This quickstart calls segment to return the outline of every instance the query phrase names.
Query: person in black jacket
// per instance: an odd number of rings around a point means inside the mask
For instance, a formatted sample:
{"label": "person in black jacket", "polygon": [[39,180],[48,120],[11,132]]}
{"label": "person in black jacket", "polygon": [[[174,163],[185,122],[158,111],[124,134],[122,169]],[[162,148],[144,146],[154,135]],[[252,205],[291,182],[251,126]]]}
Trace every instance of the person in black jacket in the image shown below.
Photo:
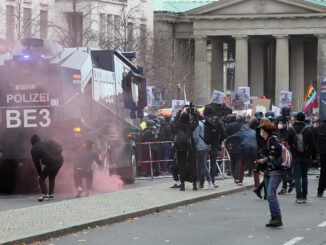
{"label": "person in black jacket", "polygon": [[[299,112],[296,116],[296,120],[293,125],[293,126],[288,129],[288,141],[292,155],[293,163],[293,167],[295,180],[296,198],[297,203],[307,203],[308,185],[308,179],[307,175],[309,162],[311,161],[311,158],[315,159],[316,155],[315,141],[313,132],[310,127],[306,127],[305,122],[305,113]],[[302,133],[303,137],[303,150],[299,149],[299,140],[298,134]]]}
{"label": "person in black jacket", "polygon": [[[181,183],[180,187],[180,191],[185,191],[185,181],[193,182],[193,190],[196,191],[197,189],[197,174],[195,153],[196,151],[194,140],[192,135],[193,127],[190,116],[187,111],[183,111],[175,124],[173,128],[173,132],[174,136],[173,141],[173,146],[175,150],[176,158],[175,156],[176,162],[180,176]],[[181,145],[177,145],[178,142],[181,135],[185,138],[187,138],[187,144]]]}
{"label": "person in black jacket", "polygon": [[[210,137],[206,137],[205,142],[210,145],[210,149],[209,154],[211,163],[210,166],[210,172],[212,183],[216,189],[217,185],[215,185],[215,178],[218,170],[217,169],[216,161],[219,156],[219,153],[221,149],[221,145],[225,138],[226,138],[226,134],[225,129],[222,122],[221,121],[215,114],[214,116],[214,112],[211,107],[207,107],[204,111],[205,121],[204,134],[209,136]],[[203,184],[201,181],[200,185],[203,186]]]}
{"label": "person in black jacket", "polygon": [[[40,137],[36,134],[31,137],[32,150],[31,151],[32,159],[35,165],[38,176],[39,183],[42,195],[38,200],[40,202],[54,198],[55,178],[63,164],[63,157],[61,153],[57,155],[53,155],[51,148],[50,143],[46,141],[41,141]],[[49,192],[45,181],[45,180],[49,176]],[[45,166],[42,170],[41,164]]]}
{"label": "person in black jacket", "polygon": [[324,122],[320,122],[317,128],[316,127],[317,141],[318,150],[320,154],[320,174],[318,187],[317,194],[318,197],[322,197],[326,188],[326,121],[322,121]]}
{"label": "person in black jacket", "polygon": [[[239,164],[241,159],[240,150],[240,140],[238,139],[231,139],[229,143],[229,149],[231,161],[231,172],[234,179],[235,183],[239,183],[238,176]],[[232,121],[226,125],[226,137],[228,137],[240,131],[241,126],[244,124],[244,119],[242,114],[237,115],[237,116],[235,121]]]}

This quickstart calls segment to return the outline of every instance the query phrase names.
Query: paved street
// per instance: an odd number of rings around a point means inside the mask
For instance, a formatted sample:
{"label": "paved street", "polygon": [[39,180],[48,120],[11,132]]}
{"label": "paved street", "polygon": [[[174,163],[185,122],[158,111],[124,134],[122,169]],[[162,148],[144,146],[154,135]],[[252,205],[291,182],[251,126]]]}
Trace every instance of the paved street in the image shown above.
{"label": "paved street", "polygon": [[309,195],[307,204],[295,204],[295,192],[279,197],[283,215],[284,228],[274,229],[264,227],[269,218],[268,202],[259,199],[250,191],[234,194],[199,203],[181,207],[155,214],[129,220],[129,221],[87,230],[41,243],[42,244],[64,245],[83,244],[129,244],[185,244],[189,245],[206,244],[284,244],[288,245],[295,244],[326,244],[326,198],[316,198],[317,179],[310,175],[309,184]]}

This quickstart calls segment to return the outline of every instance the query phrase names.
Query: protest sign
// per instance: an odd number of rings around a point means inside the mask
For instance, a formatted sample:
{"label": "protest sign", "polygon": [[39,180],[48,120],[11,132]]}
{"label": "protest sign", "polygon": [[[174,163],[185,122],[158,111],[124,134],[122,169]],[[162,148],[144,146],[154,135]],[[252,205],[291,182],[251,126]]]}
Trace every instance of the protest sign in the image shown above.
{"label": "protest sign", "polygon": [[292,92],[286,91],[281,91],[280,94],[280,98],[279,107],[281,108],[286,107],[290,107],[290,105],[292,102]]}
{"label": "protest sign", "polygon": [[253,115],[257,112],[261,112],[265,114],[268,110],[269,112],[271,101],[270,99],[262,99],[258,98],[252,105],[252,111],[251,116],[255,116]]}
{"label": "protest sign", "polygon": [[250,87],[240,87],[239,86],[238,91],[243,94],[244,102],[245,105],[249,105],[250,103]]}
{"label": "protest sign", "polygon": [[220,91],[216,90],[214,90],[210,100],[210,103],[223,104],[224,97],[224,93]]}
{"label": "protest sign", "polygon": [[238,92],[231,92],[231,100],[232,110],[244,110],[244,94],[242,92],[236,91]]}

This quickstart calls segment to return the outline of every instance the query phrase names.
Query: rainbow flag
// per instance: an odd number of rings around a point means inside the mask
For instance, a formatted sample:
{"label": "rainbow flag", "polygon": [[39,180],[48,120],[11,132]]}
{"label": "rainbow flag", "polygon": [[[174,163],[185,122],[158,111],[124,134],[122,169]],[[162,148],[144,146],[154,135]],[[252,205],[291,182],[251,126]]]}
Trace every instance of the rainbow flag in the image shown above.
{"label": "rainbow flag", "polygon": [[308,88],[307,92],[305,96],[304,103],[304,107],[303,112],[307,112],[313,105],[313,104],[317,97],[317,93],[313,86],[312,85],[311,83]]}

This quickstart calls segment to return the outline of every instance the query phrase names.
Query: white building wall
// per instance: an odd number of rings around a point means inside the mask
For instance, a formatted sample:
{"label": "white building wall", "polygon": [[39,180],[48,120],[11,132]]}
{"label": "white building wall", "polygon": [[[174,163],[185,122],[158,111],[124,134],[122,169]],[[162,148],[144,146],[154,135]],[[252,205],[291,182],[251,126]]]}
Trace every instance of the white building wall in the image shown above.
{"label": "white building wall", "polygon": [[[22,8],[32,8],[32,20],[33,22],[32,27],[33,31],[31,36],[36,37],[40,37],[39,28],[40,9],[48,11],[48,21],[49,25],[48,34],[48,39],[60,40],[60,35],[63,35],[63,30],[68,31],[67,19],[65,13],[65,12],[72,11],[72,4],[73,0],[27,0],[29,1],[21,0],[0,0],[0,40],[6,40],[6,6],[9,5],[14,6],[17,10],[17,3],[22,1]],[[92,24],[91,28],[94,33],[99,33],[100,14],[113,15],[120,15],[122,7],[126,7],[127,11],[132,8],[136,7],[137,11],[134,13],[135,17],[135,26],[139,26],[141,24],[145,24],[148,31],[152,33],[153,31],[153,9],[151,0],[83,0],[78,0],[77,12],[78,11],[88,12],[91,8],[91,13],[88,18],[92,20]],[[17,40],[17,23],[15,24],[15,37]],[[98,42],[93,42],[91,46],[98,46]],[[138,35],[137,30],[135,30],[133,35]]]}

